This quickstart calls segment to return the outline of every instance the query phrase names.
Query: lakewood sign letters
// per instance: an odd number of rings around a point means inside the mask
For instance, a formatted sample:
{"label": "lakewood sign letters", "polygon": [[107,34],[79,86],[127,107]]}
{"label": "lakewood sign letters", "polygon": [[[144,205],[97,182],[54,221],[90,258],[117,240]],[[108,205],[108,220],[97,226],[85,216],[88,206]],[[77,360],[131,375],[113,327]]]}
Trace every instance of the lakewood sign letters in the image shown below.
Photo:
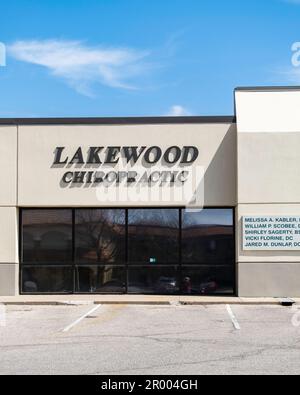
{"label": "lakewood sign letters", "polygon": [[243,219],[243,250],[300,250],[300,216],[245,216]]}
{"label": "lakewood sign letters", "polygon": [[129,184],[138,183],[158,183],[162,185],[179,183],[183,184],[187,181],[189,174],[187,167],[191,166],[197,159],[199,155],[199,151],[197,147],[193,146],[187,146],[181,147],[175,146],[171,146],[164,150],[158,146],[122,146],[113,146],[101,147],[89,147],[86,149],[79,147],[72,151],[72,152],[65,147],[56,147],[54,154],[54,158],[52,167],[60,167],[68,169],[62,176],[61,182],[65,184],[112,184],[125,183]]}

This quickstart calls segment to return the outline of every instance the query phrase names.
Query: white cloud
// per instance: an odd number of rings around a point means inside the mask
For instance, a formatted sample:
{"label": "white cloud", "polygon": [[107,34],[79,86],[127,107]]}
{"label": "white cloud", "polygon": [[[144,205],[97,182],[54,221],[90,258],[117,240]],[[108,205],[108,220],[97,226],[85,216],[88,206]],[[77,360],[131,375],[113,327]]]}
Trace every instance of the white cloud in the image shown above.
{"label": "white cloud", "polygon": [[129,89],[138,89],[132,81],[143,75],[150,68],[149,64],[145,63],[145,59],[151,54],[147,51],[140,51],[128,48],[113,48],[93,47],[85,45],[81,41],[51,40],[40,41],[36,40],[34,41],[18,41],[8,46],[8,53],[17,60],[33,64],[42,66],[48,69],[53,76],[63,79],[72,87],[80,93],[88,96],[92,96],[92,88],[93,84],[97,83],[114,88]]}
{"label": "white cloud", "polygon": [[173,105],[170,109],[166,116],[190,116],[191,114],[187,109],[180,105]]}

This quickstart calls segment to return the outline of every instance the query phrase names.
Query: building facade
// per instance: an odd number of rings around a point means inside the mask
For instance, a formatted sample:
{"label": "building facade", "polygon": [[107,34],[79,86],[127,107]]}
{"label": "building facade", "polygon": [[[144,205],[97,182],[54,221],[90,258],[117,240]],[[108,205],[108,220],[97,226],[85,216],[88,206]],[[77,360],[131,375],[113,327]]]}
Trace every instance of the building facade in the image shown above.
{"label": "building facade", "polygon": [[0,119],[0,272],[0,295],[8,296],[22,294],[109,293],[209,295],[233,295],[247,297],[300,297],[300,111],[300,88],[241,88],[235,90],[235,117],[195,117],[60,119]]}

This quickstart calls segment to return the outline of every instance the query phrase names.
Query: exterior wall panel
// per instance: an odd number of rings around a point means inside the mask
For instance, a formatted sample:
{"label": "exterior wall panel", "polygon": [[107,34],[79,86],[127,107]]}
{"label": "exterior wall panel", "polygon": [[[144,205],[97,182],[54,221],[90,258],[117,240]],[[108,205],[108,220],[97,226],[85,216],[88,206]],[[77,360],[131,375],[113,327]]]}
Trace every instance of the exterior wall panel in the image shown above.
{"label": "exterior wall panel", "polygon": [[235,94],[236,102],[236,109],[238,133],[256,133],[269,132],[273,133],[282,132],[300,132],[300,115],[299,111],[300,97],[300,88],[277,88],[246,89],[236,90]]}
{"label": "exterior wall panel", "polygon": [[12,207],[0,207],[0,227],[1,231],[0,244],[0,264],[5,263],[5,264],[10,263],[14,264],[18,262],[18,226],[17,209]]}
{"label": "exterior wall panel", "polygon": [[243,237],[242,220],[243,216],[276,216],[280,217],[300,215],[300,186],[299,182],[300,144],[300,118],[299,114],[300,90],[279,89],[275,90],[266,89],[250,90],[244,89],[236,92],[237,135],[238,180],[237,195],[238,203],[236,220],[237,232],[236,238],[237,242],[238,280],[239,296],[250,297],[281,297],[288,296],[295,297],[300,296],[300,256],[299,251],[287,251],[257,250],[243,251]]}
{"label": "exterior wall panel", "polygon": [[19,278],[19,265],[17,264],[0,264],[0,296],[15,296],[19,294],[19,284],[18,286]]}
{"label": "exterior wall panel", "polygon": [[276,203],[280,204],[289,203],[300,203],[300,185],[299,180],[300,172],[299,168],[300,158],[300,132],[286,133],[282,132],[278,133],[238,133],[238,200],[240,204],[269,204]]}
{"label": "exterior wall panel", "polygon": [[1,170],[0,177],[0,206],[17,206],[17,126],[0,126],[0,166]]}
{"label": "exterior wall panel", "polygon": [[253,262],[251,263],[240,263],[238,270],[238,281],[239,295],[243,297],[300,297],[300,288],[299,284],[300,272],[300,263],[284,263],[276,262],[278,263]]}
{"label": "exterior wall panel", "polygon": [[[192,145],[199,147],[200,154],[194,165],[202,168],[204,173],[204,206],[234,206],[236,202],[236,132],[235,125],[227,124],[213,124],[179,125],[164,125],[86,126],[75,125],[71,126],[19,126],[19,156],[18,201],[20,207],[83,206],[134,206],[138,205],[177,206],[185,203],[183,201],[161,200],[148,202],[135,199],[125,202],[119,202],[113,197],[109,198],[97,193],[97,188],[91,187],[67,187],[60,185],[61,176],[68,170],[69,166],[52,166],[56,147],[66,147],[69,153],[74,152],[81,146],[85,152],[92,146],[150,146],[157,145],[163,149],[176,145],[181,147]],[[76,166],[77,170],[90,170],[90,166]]]}
{"label": "exterior wall panel", "polygon": [[0,207],[0,283],[0,296],[13,296],[18,294],[19,290],[18,284],[19,282],[18,245],[18,228],[17,209],[14,207]]}

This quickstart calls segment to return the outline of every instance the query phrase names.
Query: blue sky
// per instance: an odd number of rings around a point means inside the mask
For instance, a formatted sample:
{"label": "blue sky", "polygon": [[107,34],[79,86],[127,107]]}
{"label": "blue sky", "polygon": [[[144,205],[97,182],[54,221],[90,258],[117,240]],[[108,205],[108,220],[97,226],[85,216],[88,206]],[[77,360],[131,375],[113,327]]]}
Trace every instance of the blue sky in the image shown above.
{"label": "blue sky", "polygon": [[0,117],[135,116],[183,115],[233,115],[233,89],[238,86],[277,85],[300,85],[300,71],[291,65],[293,43],[300,41],[300,0],[94,0],[43,0],[9,1],[3,0],[1,4],[0,39],[7,47],[7,66],[0,68]]}

